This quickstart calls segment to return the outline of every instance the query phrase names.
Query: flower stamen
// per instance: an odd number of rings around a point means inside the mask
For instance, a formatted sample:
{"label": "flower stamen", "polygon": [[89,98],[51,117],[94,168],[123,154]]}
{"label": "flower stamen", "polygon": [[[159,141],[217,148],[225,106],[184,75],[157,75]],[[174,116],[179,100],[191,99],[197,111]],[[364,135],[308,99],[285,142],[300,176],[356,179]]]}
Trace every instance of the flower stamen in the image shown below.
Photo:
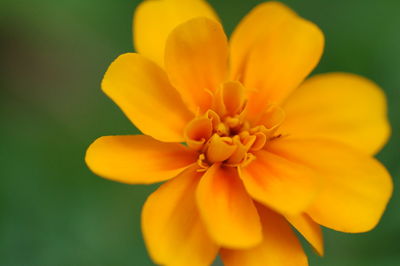
{"label": "flower stamen", "polygon": [[214,163],[222,163],[227,166],[234,167],[248,165],[256,157],[253,153],[263,149],[268,141],[274,137],[276,130],[283,121],[284,117],[283,111],[275,105],[270,105],[256,120],[256,122],[246,120],[246,100],[244,96],[245,88],[237,81],[225,82],[214,96],[212,109],[208,109],[204,113],[199,115],[190,122],[185,129],[185,136],[186,142],[190,148],[199,152],[198,164],[200,167],[199,171],[204,171]]}

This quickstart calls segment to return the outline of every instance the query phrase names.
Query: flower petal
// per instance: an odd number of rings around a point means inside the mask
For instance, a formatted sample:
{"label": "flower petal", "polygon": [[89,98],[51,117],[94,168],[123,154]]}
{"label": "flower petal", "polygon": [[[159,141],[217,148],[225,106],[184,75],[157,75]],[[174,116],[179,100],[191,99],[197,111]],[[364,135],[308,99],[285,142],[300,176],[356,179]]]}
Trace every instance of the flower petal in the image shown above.
{"label": "flower petal", "polygon": [[313,173],[309,168],[278,155],[264,150],[255,153],[256,159],[248,165],[239,169],[240,176],[249,194],[256,200],[283,214],[298,214],[306,209],[315,197],[318,190],[318,183]]}
{"label": "flower petal", "polygon": [[180,142],[184,140],[183,133],[183,129],[186,124],[193,116],[183,103],[179,95],[174,88],[170,85],[167,77],[163,70],[154,63],[140,55],[131,53],[120,56],[113,62],[107,71],[102,82],[102,89],[123,111],[127,116],[144,134],[149,135],[159,140],[167,142]]}
{"label": "flower petal", "polygon": [[244,188],[235,168],[231,167],[224,167],[219,164],[215,164],[210,167],[201,180],[197,192],[197,201],[201,215],[209,231],[212,238],[219,244],[226,247],[237,248],[247,248],[256,245],[261,242],[262,238],[261,226],[257,212],[252,200],[248,195]]}
{"label": "flower petal", "polygon": [[178,25],[196,17],[207,17],[219,21],[218,17],[210,5],[206,1],[200,0],[145,0],[136,9],[134,14],[133,27],[134,44],[137,51],[141,54],[151,59],[162,67],[164,64],[164,51],[167,38],[171,31]]}
{"label": "flower petal", "polygon": [[319,61],[323,51],[324,41],[323,34],[317,26],[299,17],[290,17],[281,24],[272,32],[261,39],[251,50],[244,69],[242,81],[244,85],[249,91],[248,114],[251,119],[255,117],[271,103],[280,103],[299,85],[314,68]]}
{"label": "flower petal", "polygon": [[240,79],[243,73],[243,71],[248,59],[249,53],[264,37],[269,35],[286,20],[291,17],[297,17],[296,13],[282,3],[274,1],[270,1],[258,5],[246,15],[238,25],[232,34],[230,41],[231,55],[230,59],[231,63],[232,72],[231,74],[233,79]]}
{"label": "flower petal", "polygon": [[214,99],[214,103],[213,103],[215,111],[222,116],[234,116],[243,112],[243,110],[245,107],[246,100],[245,89],[241,83],[237,81],[229,81],[222,84],[220,89],[216,93]]}
{"label": "flower petal", "polygon": [[282,131],[289,134],[297,137],[316,138],[325,138],[343,142],[349,145],[371,154],[378,152],[386,142],[390,134],[390,127],[387,117],[387,106],[385,97],[381,89],[374,83],[362,77],[353,74],[337,73],[326,74],[318,75],[304,82],[287,100],[284,105],[287,116],[287,118],[282,126]]}
{"label": "flower petal", "polygon": [[201,177],[201,173],[197,173],[196,168],[191,167],[175,178],[163,184],[152,194],[148,198],[143,208],[142,215],[142,228],[145,241],[151,257],[157,264],[182,266],[193,265],[197,266],[210,265],[217,254],[218,248],[210,238],[202,222],[198,212],[195,200],[195,192],[198,182]]}
{"label": "flower petal", "polygon": [[222,249],[220,253],[225,266],[257,266],[261,265],[270,266],[308,266],[307,258],[296,236],[284,218],[276,213],[263,207],[259,207],[259,212],[263,228],[263,240],[261,244],[253,248],[245,250]]}
{"label": "flower petal", "polygon": [[335,230],[346,232],[364,232],[370,230],[377,224],[381,217],[391,196],[393,187],[390,175],[386,170],[377,160],[346,145],[336,142],[325,140],[319,140],[315,139],[309,140],[303,139],[299,140],[286,138],[269,143],[268,149],[275,153],[308,166],[317,174],[322,181],[323,185],[320,192],[307,212],[314,221],[322,225]]}
{"label": "flower petal", "polygon": [[295,216],[286,216],[286,218],[294,228],[295,227],[304,237],[312,246],[317,253],[322,257],[324,253],[324,247],[322,231],[320,226],[310,218],[307,214],[303,213]]}
{"label": "flower petal", "polygon": [[197,160],[197,153],[194,152],[177,143],[163,143],[143,135],[130,135],[128,136],[109,136],[101,137],[91,144],[86,153],[86,163],[92,171],[100,176],[113,180],[125,183],[134,184],[148,184],[163,181],[174,177],[184,169]]}
{"label": "flower petal", "polygon": [[165,51],[165,67],[171,81],[180,93],[184,101],[193,112],[203,112],[210,108],[212,101],[212,94],[226,78],[228,57],[228,48],[227,39],[221,25],[216,21],[206,18],[195,18],[175,28],[170,35],[167,41]]}

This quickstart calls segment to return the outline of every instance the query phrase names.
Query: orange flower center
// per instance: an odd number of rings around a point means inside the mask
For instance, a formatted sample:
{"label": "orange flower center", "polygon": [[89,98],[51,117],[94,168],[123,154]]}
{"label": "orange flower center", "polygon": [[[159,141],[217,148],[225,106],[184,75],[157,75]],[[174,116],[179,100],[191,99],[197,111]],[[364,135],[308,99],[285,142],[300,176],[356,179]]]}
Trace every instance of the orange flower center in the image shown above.
{"label": "orange flower center", "polygon": [[223,163],[224,165],[234,167],[239,166],[245,166],[255,159],[254,152],[258,151],[264,148],[268,141],[277,137],[276,130],[283,121],[284,117],[283,111],[277,106],[271,105],[264,112],[260,112],[259,116],[250,120],[246,116],[246,106],[245,89],[238,81],[231,81],[223,84],[219,90],[212,96],[213,102],[212,107],[204,113],[197,116],[186,126],[184,134],[188,147],[199,152],[198,164],[204,170],[214,163]]}

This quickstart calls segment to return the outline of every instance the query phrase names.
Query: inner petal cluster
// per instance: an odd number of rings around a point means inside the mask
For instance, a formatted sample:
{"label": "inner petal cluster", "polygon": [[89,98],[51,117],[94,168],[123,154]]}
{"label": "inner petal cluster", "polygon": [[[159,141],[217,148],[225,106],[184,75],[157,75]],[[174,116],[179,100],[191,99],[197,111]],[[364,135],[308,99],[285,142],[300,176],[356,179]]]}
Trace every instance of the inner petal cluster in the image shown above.
{"label": "inner petal cluster", "polygon": [[187,125],[184,133],[186,142],[189,148],[198,151],[199,154],[198,163],[202,169],[206,170],[209,166],[215,163],[222,163],[226,166],[236,167],[237,166],[245,166],[255,159],[254,153],[264,148],[268,141],[279,136],[276,134],[276,130],[283,121],[284,117],[283,111],[278,107],[274,105],[270,105],[267,109],[256,117],[249,119],[246,114],[247,101],[245,95],[245,89],[240,82],[234,81],[230,81],[223,84],[212,96],[213,100],[212,105],[206,112],[197,116],[191,121]]}

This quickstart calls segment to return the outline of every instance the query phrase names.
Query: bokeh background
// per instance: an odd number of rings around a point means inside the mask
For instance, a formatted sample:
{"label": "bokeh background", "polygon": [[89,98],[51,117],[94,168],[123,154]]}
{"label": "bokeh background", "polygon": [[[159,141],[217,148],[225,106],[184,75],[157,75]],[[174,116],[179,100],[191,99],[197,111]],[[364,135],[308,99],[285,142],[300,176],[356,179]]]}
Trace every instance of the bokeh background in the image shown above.
{"label": "bokeh background", "polygon": [[[99,89],[102,76],[111,61],[122,53],[133,51],[131,37],[131,19],[138,0],[74,0],[64,1],[42,0],[31,1],[1,0],[0,17],[0,259],[0,265],[52,266],[57,265],[152,265],[145,249],[140,230],[140,211],[145,198],[157,186],[131,186],[112,182],[97,177],[86,168],[83,160],[86,147],[96,138],[103,135],[138,133],[121,112]],[[320,259],[306,246],[312,265],[337,266],[400,265],[400,194],[399,190],[400,164],[400,108],[400,31],[400,1],[396,0],[283,0],[304,17],[317,23],[326,34],[326,47],[324,57],[315,72],[346,71],[360,74],[372,79],[382,86],[388,97],[390,118],[393,128],[393,135],[388,145],[378,156],[392,174],[395,182],[395,192],[386,212],[377,228],[370,233],[353,235],[325,230],[326,246],[326,258]],[[228,35],[245,14],[262,0],[212,0],[212,4],[220,14]]]}

